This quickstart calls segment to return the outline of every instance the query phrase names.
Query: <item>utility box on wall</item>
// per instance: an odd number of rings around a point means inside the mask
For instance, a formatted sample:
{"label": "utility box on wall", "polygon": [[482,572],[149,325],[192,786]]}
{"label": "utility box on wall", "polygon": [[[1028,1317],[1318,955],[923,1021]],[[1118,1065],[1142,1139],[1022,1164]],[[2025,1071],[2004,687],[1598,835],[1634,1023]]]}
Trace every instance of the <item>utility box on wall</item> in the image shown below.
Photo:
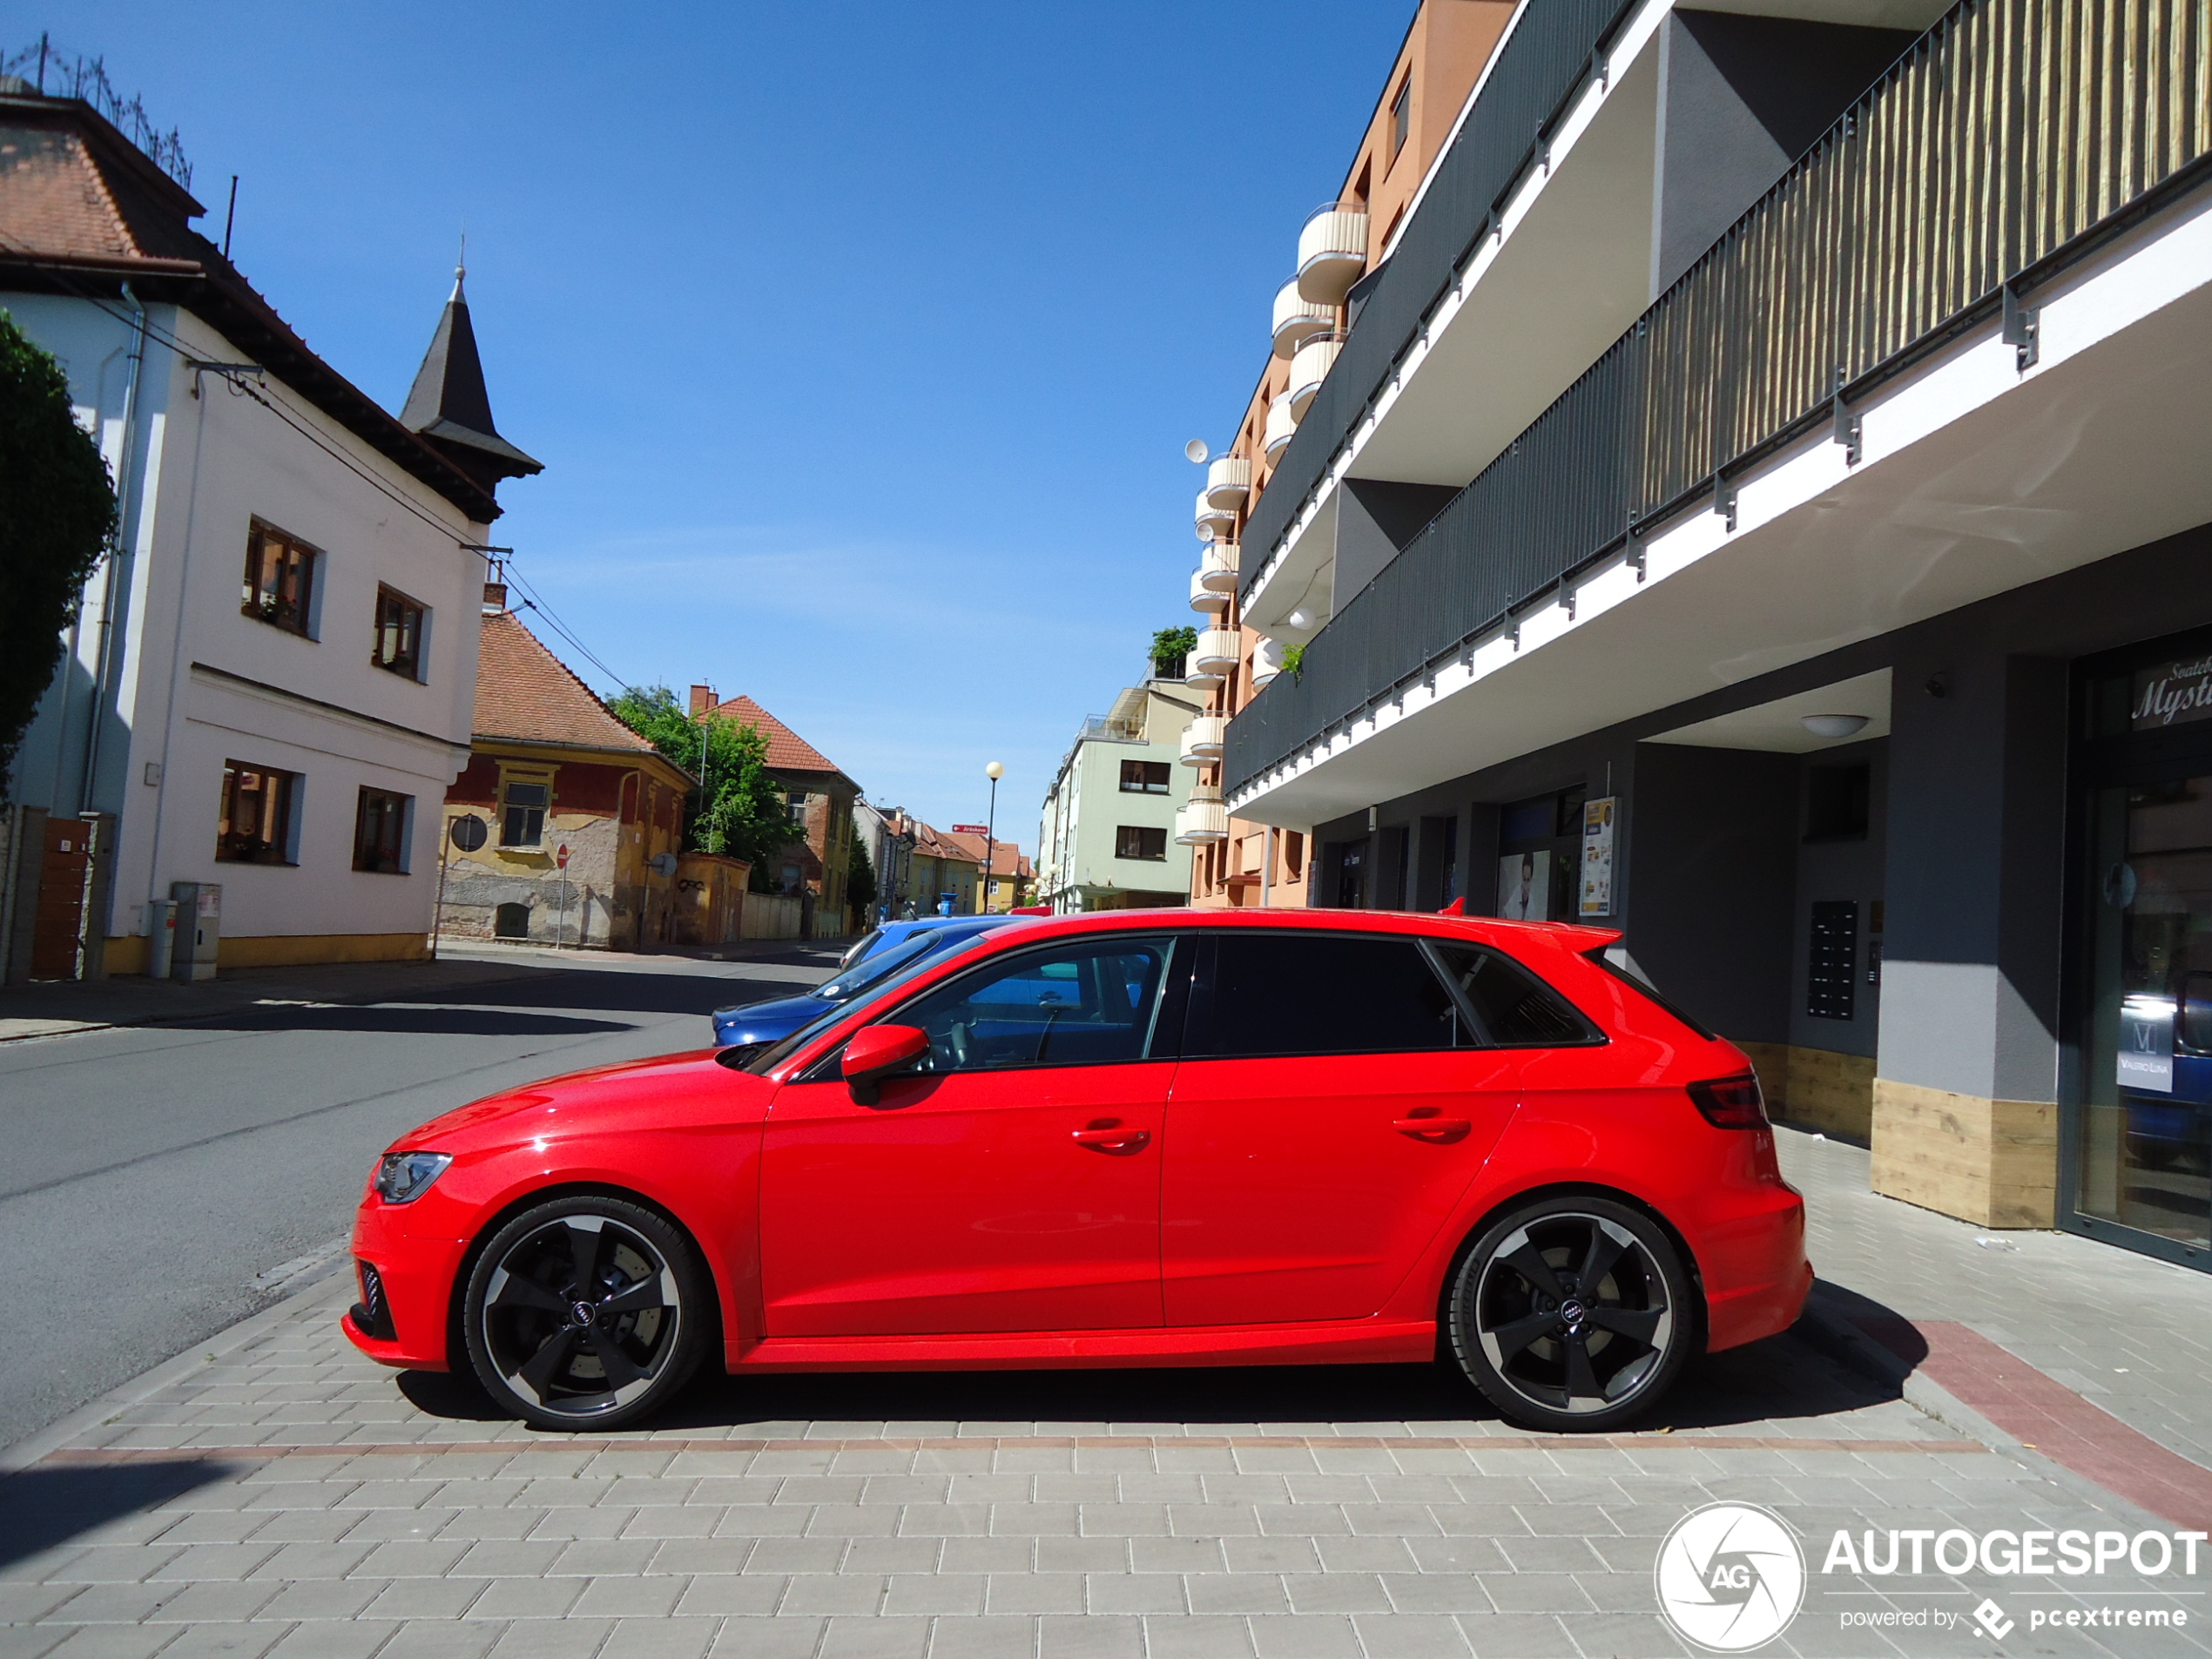
{"label": "utility box on wall", "polygon": [[221,885],[213,883],[173,882],[171,894],[176,907],[175,939],[170,976],[176,981],[192,982],[215,978],[220,936]]}

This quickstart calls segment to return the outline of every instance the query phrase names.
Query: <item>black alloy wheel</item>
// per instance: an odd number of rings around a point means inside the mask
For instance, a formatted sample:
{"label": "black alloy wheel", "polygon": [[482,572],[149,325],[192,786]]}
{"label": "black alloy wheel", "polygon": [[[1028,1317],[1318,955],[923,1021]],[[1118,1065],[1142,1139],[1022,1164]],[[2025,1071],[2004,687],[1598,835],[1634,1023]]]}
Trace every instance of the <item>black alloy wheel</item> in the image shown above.
{"label": "black alloy wheel", "polygon": [[656,1411],[680,1389],[704,1357],[713,1325],[711,1289],[693,1249],[663,1217],[624,1200],[582,1195],[543,1203],[516,1217],[489,1240],[470,1273],[464,1309],[466,1342],[475,1375],[493,1399],[537,1427],[610,1429]]}
{"label": "black alloy wheel", "polygon": [[1506,1418],[1548,1431],[1598,1431],[1614,1428],[1653,1407],[1671,1386],[1701,1335],[1696,1293],[1676,1247],[1650,1218],[1628,1205],[1597,1197],[1572,1196],[1535,1202],[1514,1210],[1488,1228],[1465,1257],[1452,1285],[1447,1320],[1452,1347],[1464,1372]]}

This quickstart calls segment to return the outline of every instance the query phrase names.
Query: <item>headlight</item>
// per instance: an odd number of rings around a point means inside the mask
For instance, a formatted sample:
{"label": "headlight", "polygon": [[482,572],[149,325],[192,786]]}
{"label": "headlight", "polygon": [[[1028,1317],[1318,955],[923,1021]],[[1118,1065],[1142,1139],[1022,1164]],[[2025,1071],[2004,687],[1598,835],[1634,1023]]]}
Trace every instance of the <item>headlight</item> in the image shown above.
{"label": "headlight", "polygon": [[383,1154],[372,1184],[374,1190],[387,1204],[406,1204],[419,1197],[453,1161],[450,1155],[427,1151],[408,1151]]}

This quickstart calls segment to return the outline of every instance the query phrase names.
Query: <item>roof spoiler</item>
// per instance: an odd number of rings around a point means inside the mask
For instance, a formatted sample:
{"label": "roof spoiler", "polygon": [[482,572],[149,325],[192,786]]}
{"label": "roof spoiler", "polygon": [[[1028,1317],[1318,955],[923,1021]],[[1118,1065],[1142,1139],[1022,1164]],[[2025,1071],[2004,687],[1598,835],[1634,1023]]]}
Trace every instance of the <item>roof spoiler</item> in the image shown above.
{"label": "roof spoiler", "polygon": [[1455,899],[1435,914],[1442,915],[1465,916],[1467,914],[1465,896]]}

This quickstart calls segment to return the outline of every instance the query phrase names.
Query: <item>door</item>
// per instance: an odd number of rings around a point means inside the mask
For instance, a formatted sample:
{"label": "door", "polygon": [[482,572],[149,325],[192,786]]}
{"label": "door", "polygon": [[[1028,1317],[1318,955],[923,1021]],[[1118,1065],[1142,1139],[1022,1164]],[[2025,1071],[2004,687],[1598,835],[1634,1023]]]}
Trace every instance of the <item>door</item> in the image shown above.
{"label": "door", "polygon": [[50,817],[46,821],[31,953],[30,976],[37,980],[68,980],[77,978],[84,902],[93,826],[80,819]]}
{"label": "door", "polygon": [[761,1207],[763,1285],[770,1338],[1137,1328],[1160,1325],[1158,1197],[1161,1120],[1173,1062],[1157,1028],[1175,945],[1169,937],[1117,935],[1072,941],[991,961],[881,1017],[927,1031],[931,1049],[921,1074],[884,1081],[874,1105],[860,1104],[833,1075],[785,1086],[767,1120]]}
{"label": "door", "polygon": [[1489,1045],[1425,946],[1409,936],[1226,929],[1206,943],[1170,1103],[1162,1204],[1163,1295],[1169,1325],[1235,1325],[1362,1318],[1379,1311],[1430,1243],[1495,1143],[1520,1097],[1515,1053]]}
{"label": "door", "polygon": [[2198,774],[2095,790],[2090,807],[2094,893],[2086,905],[2092,982],[2089,1027],[2085,1049],[2075,1202],[2078,1212],[2201,1252],[2212,1247],[2212,776]]}

